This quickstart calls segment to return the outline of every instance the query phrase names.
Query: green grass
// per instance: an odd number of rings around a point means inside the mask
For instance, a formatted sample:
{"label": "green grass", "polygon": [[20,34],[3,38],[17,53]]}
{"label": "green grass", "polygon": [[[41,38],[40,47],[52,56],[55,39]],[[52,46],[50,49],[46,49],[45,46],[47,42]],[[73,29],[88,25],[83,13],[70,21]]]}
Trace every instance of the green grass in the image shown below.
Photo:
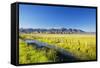
{"label": "green grass", "polygon": [[[96,58],[96,39],[95,35],[85,34],[87,35],[83,34],[20,34],[20,37],[23,39],[29,39],[38,40],[38,41],[47,43],[58,47],[62,48],[71,53],[73,53],[71,54],[80,60],[95,60]],[[56,62],[57,58],[56,51],[52,49],[43,48],[41,49],[36,49],[36,47],[31,46],[27,47],[27,44],[21,40],[20,39],[19,48],[20,46],[19,51],[20,49],[19,54],[19,58],[20,58],[19,60],[20,64],[29,63],[34,63],[49,62]]]}
{"label": "green grass", "polygon": [[41,49],[36,49],[36,47],[34,46],[30,46],[32,45],[28,46],[24,41],[23,42],[20,38],[19,43],[19,63],[22,64],[34,63],[38,63],[49,62],[55,62],[55,60],[57,56],[56,55],[56,51],[55,51],[52,49],[43,48]]}

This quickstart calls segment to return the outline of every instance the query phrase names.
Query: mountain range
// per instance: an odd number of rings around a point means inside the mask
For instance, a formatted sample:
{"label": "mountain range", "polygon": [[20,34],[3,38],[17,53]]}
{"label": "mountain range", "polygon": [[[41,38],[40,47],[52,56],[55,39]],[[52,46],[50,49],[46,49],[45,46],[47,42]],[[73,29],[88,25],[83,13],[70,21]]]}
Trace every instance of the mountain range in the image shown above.
{"label": "mountain range", "polygon": [[65,28],[55,29],[56,28],[46,29],[39,29],[27,28],[20,28],[19,31],[21,33],[44,33],[57,34],[66,34],[70,33],[68,34],[75,33],[85,33],[85,31],[79,29],[75,29],[69,28],[70,29]]}

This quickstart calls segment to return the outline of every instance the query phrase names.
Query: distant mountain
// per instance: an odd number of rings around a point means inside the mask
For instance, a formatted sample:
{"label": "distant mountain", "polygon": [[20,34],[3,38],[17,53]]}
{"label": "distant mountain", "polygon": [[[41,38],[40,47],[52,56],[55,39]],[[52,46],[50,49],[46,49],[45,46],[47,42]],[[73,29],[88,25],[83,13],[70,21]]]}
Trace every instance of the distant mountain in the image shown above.
{"label": "distant mountain", "polygon": [[70,29],[65,28],[57,29],[53,28],[49,29],[37,29],[27,28],[29,29],[20,28],[19,31],[21,33],[43,33],[56,34],[65,34],[78,33],[85,33],[85,31],[79,29],[75,29],[69,28]]}

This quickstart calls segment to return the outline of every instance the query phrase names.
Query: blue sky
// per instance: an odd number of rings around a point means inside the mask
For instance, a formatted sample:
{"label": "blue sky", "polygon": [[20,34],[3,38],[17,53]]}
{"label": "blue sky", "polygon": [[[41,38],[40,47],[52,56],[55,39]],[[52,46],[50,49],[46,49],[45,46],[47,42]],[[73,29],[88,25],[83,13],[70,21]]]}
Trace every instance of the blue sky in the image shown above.
{"label": "blue sky", "polygon": [[79,29],[89,32],[95,32],[96,28],[96,9],[92,8],[88,9],[89,8],[83,8],[67,7],[59,7],[55,6],[55,7],[50,6],[46,6],[32,5],[20,4],[19,7],[19,27],[22,28],[48,28],[46,29],[53,28],[72,28]]}

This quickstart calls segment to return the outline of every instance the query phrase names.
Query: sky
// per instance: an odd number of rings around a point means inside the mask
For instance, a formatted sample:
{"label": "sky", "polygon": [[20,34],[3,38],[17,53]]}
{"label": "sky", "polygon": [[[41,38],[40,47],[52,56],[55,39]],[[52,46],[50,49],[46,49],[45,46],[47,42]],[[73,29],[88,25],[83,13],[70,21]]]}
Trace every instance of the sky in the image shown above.
{"label": "sky", "polygon": [[45,27],[45,29],[56,28],[67,28],[80,29],[87,32],[95,32],[96,30],[96,9],[94,8],[86,8],[70,7],[66,7],[50,6],[46,6],[34,5],[20,4],[19,7],[19,28],[40,28],[44,29]]}

